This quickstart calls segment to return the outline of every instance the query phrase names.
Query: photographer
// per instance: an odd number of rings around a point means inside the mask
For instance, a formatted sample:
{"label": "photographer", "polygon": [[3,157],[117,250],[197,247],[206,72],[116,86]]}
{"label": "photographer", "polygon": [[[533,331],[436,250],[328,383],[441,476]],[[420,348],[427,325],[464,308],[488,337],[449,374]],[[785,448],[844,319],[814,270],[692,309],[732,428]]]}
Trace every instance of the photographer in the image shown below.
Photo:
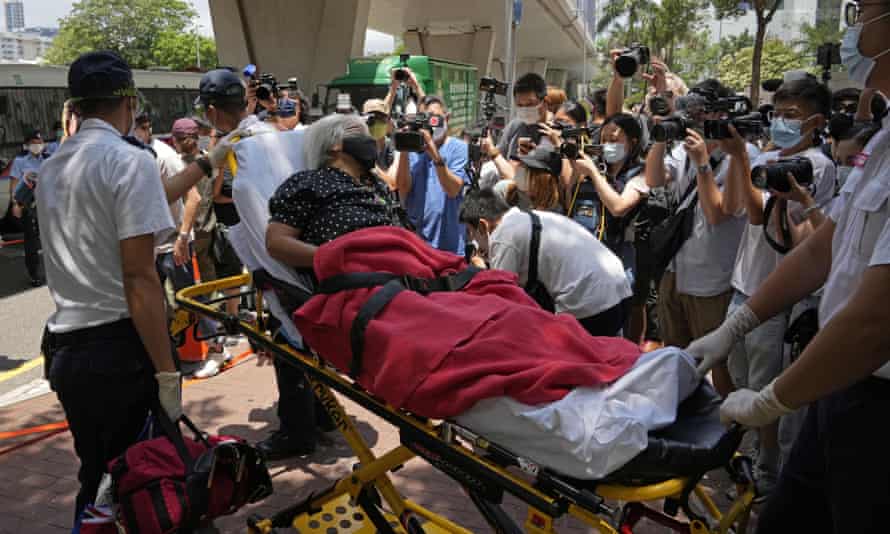
{"label": "photographer", "polygon": [[[754,328],[824,286],[818,315],[820,330],[793,364],[760,391],[744,389],[732,393],[721,406],[721,419],[753,427],[766,426],[794,410],[807,406],[806,418],[773,492],[758,521],[759,532],[784,532],[883,533],[885,511],[890,505],[886,482],[890,477],[890,465],[883,436],[883,423],[890,406],[890,328],[890,221],[890,120],[884,118],[883,127],[864,148],[862,174],[852,176],[833,205],[827,221],[783,259],[735,314],[729,316],[719,329],[689,347],[689,352],[703,358],[700,373],[727,358],[733,346]],[[890,93],[890,55],[886,37],[890,29],[890,3],[878,2],[851,5],[842,56],[852,80]]]}
{"label": "photographer", "polygon": [[390,136],[393,130],[392,121],[386,111],[385,101],[378,99],[369,99],[364,102],[362,112],[367,124],[371,136],[375,139],[377,146],[377,156],[376,171],[379,177],[388,185],[391,190],[395,190],[397,186],[395,177],[397,170],[395,158],[395,151]]}
{"label": "photographer", "polygon": [[426,241],[436,248],[463,255],[465,245],[465,231],[458,219],[463,187],[470,182],[467,174],[468,148],[466,143],[448,135],[448,114],[443,102],[438,96],[427,96],[421,102],[419,111],[437,117],[440,124],[431,133],[425,129],[421,130],[425,145],[423,153],[399,154],[396,178],[398,192],[406,210],[410,221]]}
{"label": "photographer", "polygon": [[[385,109],[388,114],[395,112],[399,114],[413,114],[426,95],[424,90],[411,69],[407,67],[399,67],[393,69],[390,74],[391,78],[391,82],[389,90],[384,100]],[[407,102],[396,102],[396,98],[402,83],[405,83],[410,93]],[[405,109],[400,109],[392,110],[395,105],[402,105]],[[405,78],[400,81],[400,77]]]}
{"label": "photographer", "polygon": [[[545,123],[548,118],[548,111],[546,99],[547,93],[547,86],[545,80],[539,75],[535,73],[527,73],[516,80],[513,87],[513,97],[516,118],[506,125],[497,148],[516,169],[518,166],[517,160],[519,156],[527,154],[541,142],[543,137],[539,124]],[[544,145],[552,145],[551,141],[545,138]]]}
{"label": "photographer", "polygon": [[[688,235],[672,258],[655,258],[662,262],[669,260],[666,271],[660,281],[658,306],[659,326],[665,344],[683,347],[717,327],[725,315],[732,296],[730,281],[736,253],[744,226],[743,218],[723,213],[721,206],[725,201],[725,186],[732,157],[724,154],[716,142],[703,140],[692,128],[678,133],[684,141],[668,151],[667,140],[654,142],[646,159],[646,181],[650,188],[665,186],[669,195],[678,203],[678,210],[691,210],[691,227]],[[707,80],[695,86],[699,90],[712,94],[715,98],[732,96],[731,92],[715,80]],[[702,128],[705,119],[720,119],[720,113],[695,109],[687,120],[696,128]],[[725,395],[732,387],[728,372],[723,366],[714,373],[715,388]],[[668,122],[659,118],[656,122]]]}
{"label": "photographer", "polygon": [[[830,203],[835,191],[835,166],[818,148],[819,131],[824,128],[831,104],[831,96],[827,87],[813,79],[805,78],[783,83],[774,96],[774,116],[771,127],[772,143],[781,150],[762,153],[753,163],[754,168],[794,156],[804,157],[812,165],[812,176],[798,176],[799,180],[813,184],[814,189],[801,187],[794,175],[785,176],[788,187],[784,193],[759,189],[753,185],[750,161],[742,139],[733,128],[733,138],[724,142],[724,148],[731,156],[732,162],[723,211],[726,215],[746,213],[749,224],[745,226],[737,254],[731,283],[734,293],[727,314],[732,316],[777,267],[784,255],[775,246],[791,249],[812,233],[824,219],[821,209]],[[788,311],[776,315],[753,330],[736,344],[728,361],[730,373],[735,386],[760,389],[768,384],[781,372],[784,348],[784,338],[789,322]],[[769,493],[776,480],[780,458],[778,439],[778,425],[765,426],[760,432],[758,462],[758,488],[764,495]],[[765,219],[764,207],[773,205],[768,223]],[[765,230],[774,238],[772,244],[766,239]]]}
{"label": "photographer", "polygon": [[[593,336],[617,336],[624,326],[627,300],[632,293],[618,258],[581,226],[560,215],[544,211],[524,211],[508,205],[493,190],[470,191],[461,209],[460,220],[467,225],[470,236],[479,244],[480,255],[489,260],[490,268],[506,270],[517,274],[522,287],[540,284],[552,302],[556,313],[571,313]],[[532,222],[534,216],[540,223],[538,251],[532,250]],[[536,272],[535,280],[529,280],[532,269]]]}
{"label": "photographer", "polygon": [[627,333],[631,340],[641,338],[645,322],[645,302],[648,297],[651,275],[646,274],[638,279],[635,249],[634,220],[638,212],[638,208],[648,193],[642,159],[643,147],[641,126],[637,118],[623,113],[612,116],[604,122],[600,131],[602,146],[602,158],[605,164],[605,173],[601,173],[594,161],[584,153],[574,163],[575,173],[578,177],[569,206],[569,216],[575,218],[579,201],[589,200],[593,213],[598,219],[594,232],[622,261],[625,271],[634,288],[635,297],[631,316],[633,325],[629,325]]}

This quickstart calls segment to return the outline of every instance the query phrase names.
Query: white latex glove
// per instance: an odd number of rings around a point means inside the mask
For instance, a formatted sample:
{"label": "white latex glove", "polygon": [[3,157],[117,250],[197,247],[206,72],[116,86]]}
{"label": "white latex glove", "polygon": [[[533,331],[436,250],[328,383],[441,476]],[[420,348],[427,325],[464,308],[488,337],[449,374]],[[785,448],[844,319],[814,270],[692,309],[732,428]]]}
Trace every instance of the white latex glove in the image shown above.
{"label": "white latex glove", "polygon": [[720,407],[720,414],[721,422],[728,424],[732,422],[737,422],[747,427],[757,428],[770,424],[782,416],[791,413],[793,410],[784,405],[776,396],[774,392],[774,381],[758,392],[746,389],[737,390],[729,395]]}
{"label": "white latex glove", "polygon": [[216,145],[212,148],[208,154],[208,160],[214,168],[221,168],[225,163],[228,155],[237,141],[233,139],[246,137],[250,134],[244,130],[236,129],[217,141]]}
{"label": "white latex glove", "polygon": [[159,390],[158,394],[161,407],[172,421],[177,421],[182,414],[181,399],[181,385],[180,380],[181,376],[179,372],[158,372],[155,376],[158,383]]}
{"label": "white latex glove", "polygon": [[759,325],[760,321],[747,304],[743,304],[732,313],[718,328],[706,335],[694,341],[686,348],[686,352],[701,361],[697,369],[699,376],[703,377],[714,367],[727,359],[735,343],[742,339],[745,335],[753,330]]}

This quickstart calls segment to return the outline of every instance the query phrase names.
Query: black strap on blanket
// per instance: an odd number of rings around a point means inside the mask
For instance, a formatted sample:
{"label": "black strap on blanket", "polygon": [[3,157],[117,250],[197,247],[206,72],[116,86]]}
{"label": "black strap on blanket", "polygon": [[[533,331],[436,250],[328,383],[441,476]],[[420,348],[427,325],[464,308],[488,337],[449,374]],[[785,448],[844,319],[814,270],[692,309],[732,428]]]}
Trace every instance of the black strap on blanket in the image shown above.
{"label": "black strap on blanket", "polygon": [[318,288],[318,293],[331,294],[341,291],[383,286],[381,290],[373,294],[361,307],[350,329],[350,340],[352,355],[349,372],[350,378],[357,379],[362,370],[365,333],[370,322],[402,291],[409,290],[424,295],[434,292],[459,291],[465,287],[480,270],[476,268],[471,267],[454,275],[428,279],[382,272],[339,274],[321,281]]}

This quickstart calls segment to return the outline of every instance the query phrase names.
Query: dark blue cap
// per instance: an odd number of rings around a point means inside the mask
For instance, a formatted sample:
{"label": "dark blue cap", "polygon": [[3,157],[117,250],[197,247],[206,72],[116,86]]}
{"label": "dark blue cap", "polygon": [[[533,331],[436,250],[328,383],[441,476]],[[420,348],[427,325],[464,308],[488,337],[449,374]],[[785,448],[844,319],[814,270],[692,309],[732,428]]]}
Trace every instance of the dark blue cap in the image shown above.
{"label": "dark blue cap", "polygon": [[245,95],[245,89],[241,80],[235,73],[228,69],[216,69],[208,72],[202,77],[199,87],[200,99],[205,103],[211,103],[222,100],[243,100]]}
{"label": "dark blue cap", "polygon": [[288,99],[280,99],[278,103],[278,116],[283,118],[287,118],[295,116],[297,111],[297,104],[294,100]]}
{"label": "dark blue cap", "polygon": [[543,170],[554,176],[559,177],[562,170],[562,157],[560,153],[548,147],[537,147],[527,155],[519,157],[521,162],[531,169]]}
{"label": "dark blue cap", "polygon": [[136,92],[131,68],[123,58],[111,51],[98,51],[83,54],[70,66],[68,74],[68,85],[71,96],[78,99],[136,96]]}

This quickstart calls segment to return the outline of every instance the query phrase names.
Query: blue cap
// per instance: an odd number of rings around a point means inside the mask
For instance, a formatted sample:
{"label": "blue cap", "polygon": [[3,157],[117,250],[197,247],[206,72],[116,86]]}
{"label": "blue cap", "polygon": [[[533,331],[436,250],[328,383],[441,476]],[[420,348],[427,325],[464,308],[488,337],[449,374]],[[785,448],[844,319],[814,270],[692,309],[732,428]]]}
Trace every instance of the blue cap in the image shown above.
{"label": "blue cap", "polygon": [[243,83],[235,73],[228,69],[216,69],[208,72],[202,77],[199,87],[200,99],[205,103],[210,103],[221,100],[243,100],[245,96],[245,89]]}
{"label": "blue cap", "polygon": [[68,74],[68,85],[71,96],[76,99],[137,96],[132,71],[126,61],[117,54],[109,51],[86,52],[80,56],[71,64]]}
{"label": "blue cap", "polygon": [[283,118],[287,118],[295,116],[297,112],[297,104],[294,100],[288,99],[280,99],[278,103],[278,110],[277,115]]}

